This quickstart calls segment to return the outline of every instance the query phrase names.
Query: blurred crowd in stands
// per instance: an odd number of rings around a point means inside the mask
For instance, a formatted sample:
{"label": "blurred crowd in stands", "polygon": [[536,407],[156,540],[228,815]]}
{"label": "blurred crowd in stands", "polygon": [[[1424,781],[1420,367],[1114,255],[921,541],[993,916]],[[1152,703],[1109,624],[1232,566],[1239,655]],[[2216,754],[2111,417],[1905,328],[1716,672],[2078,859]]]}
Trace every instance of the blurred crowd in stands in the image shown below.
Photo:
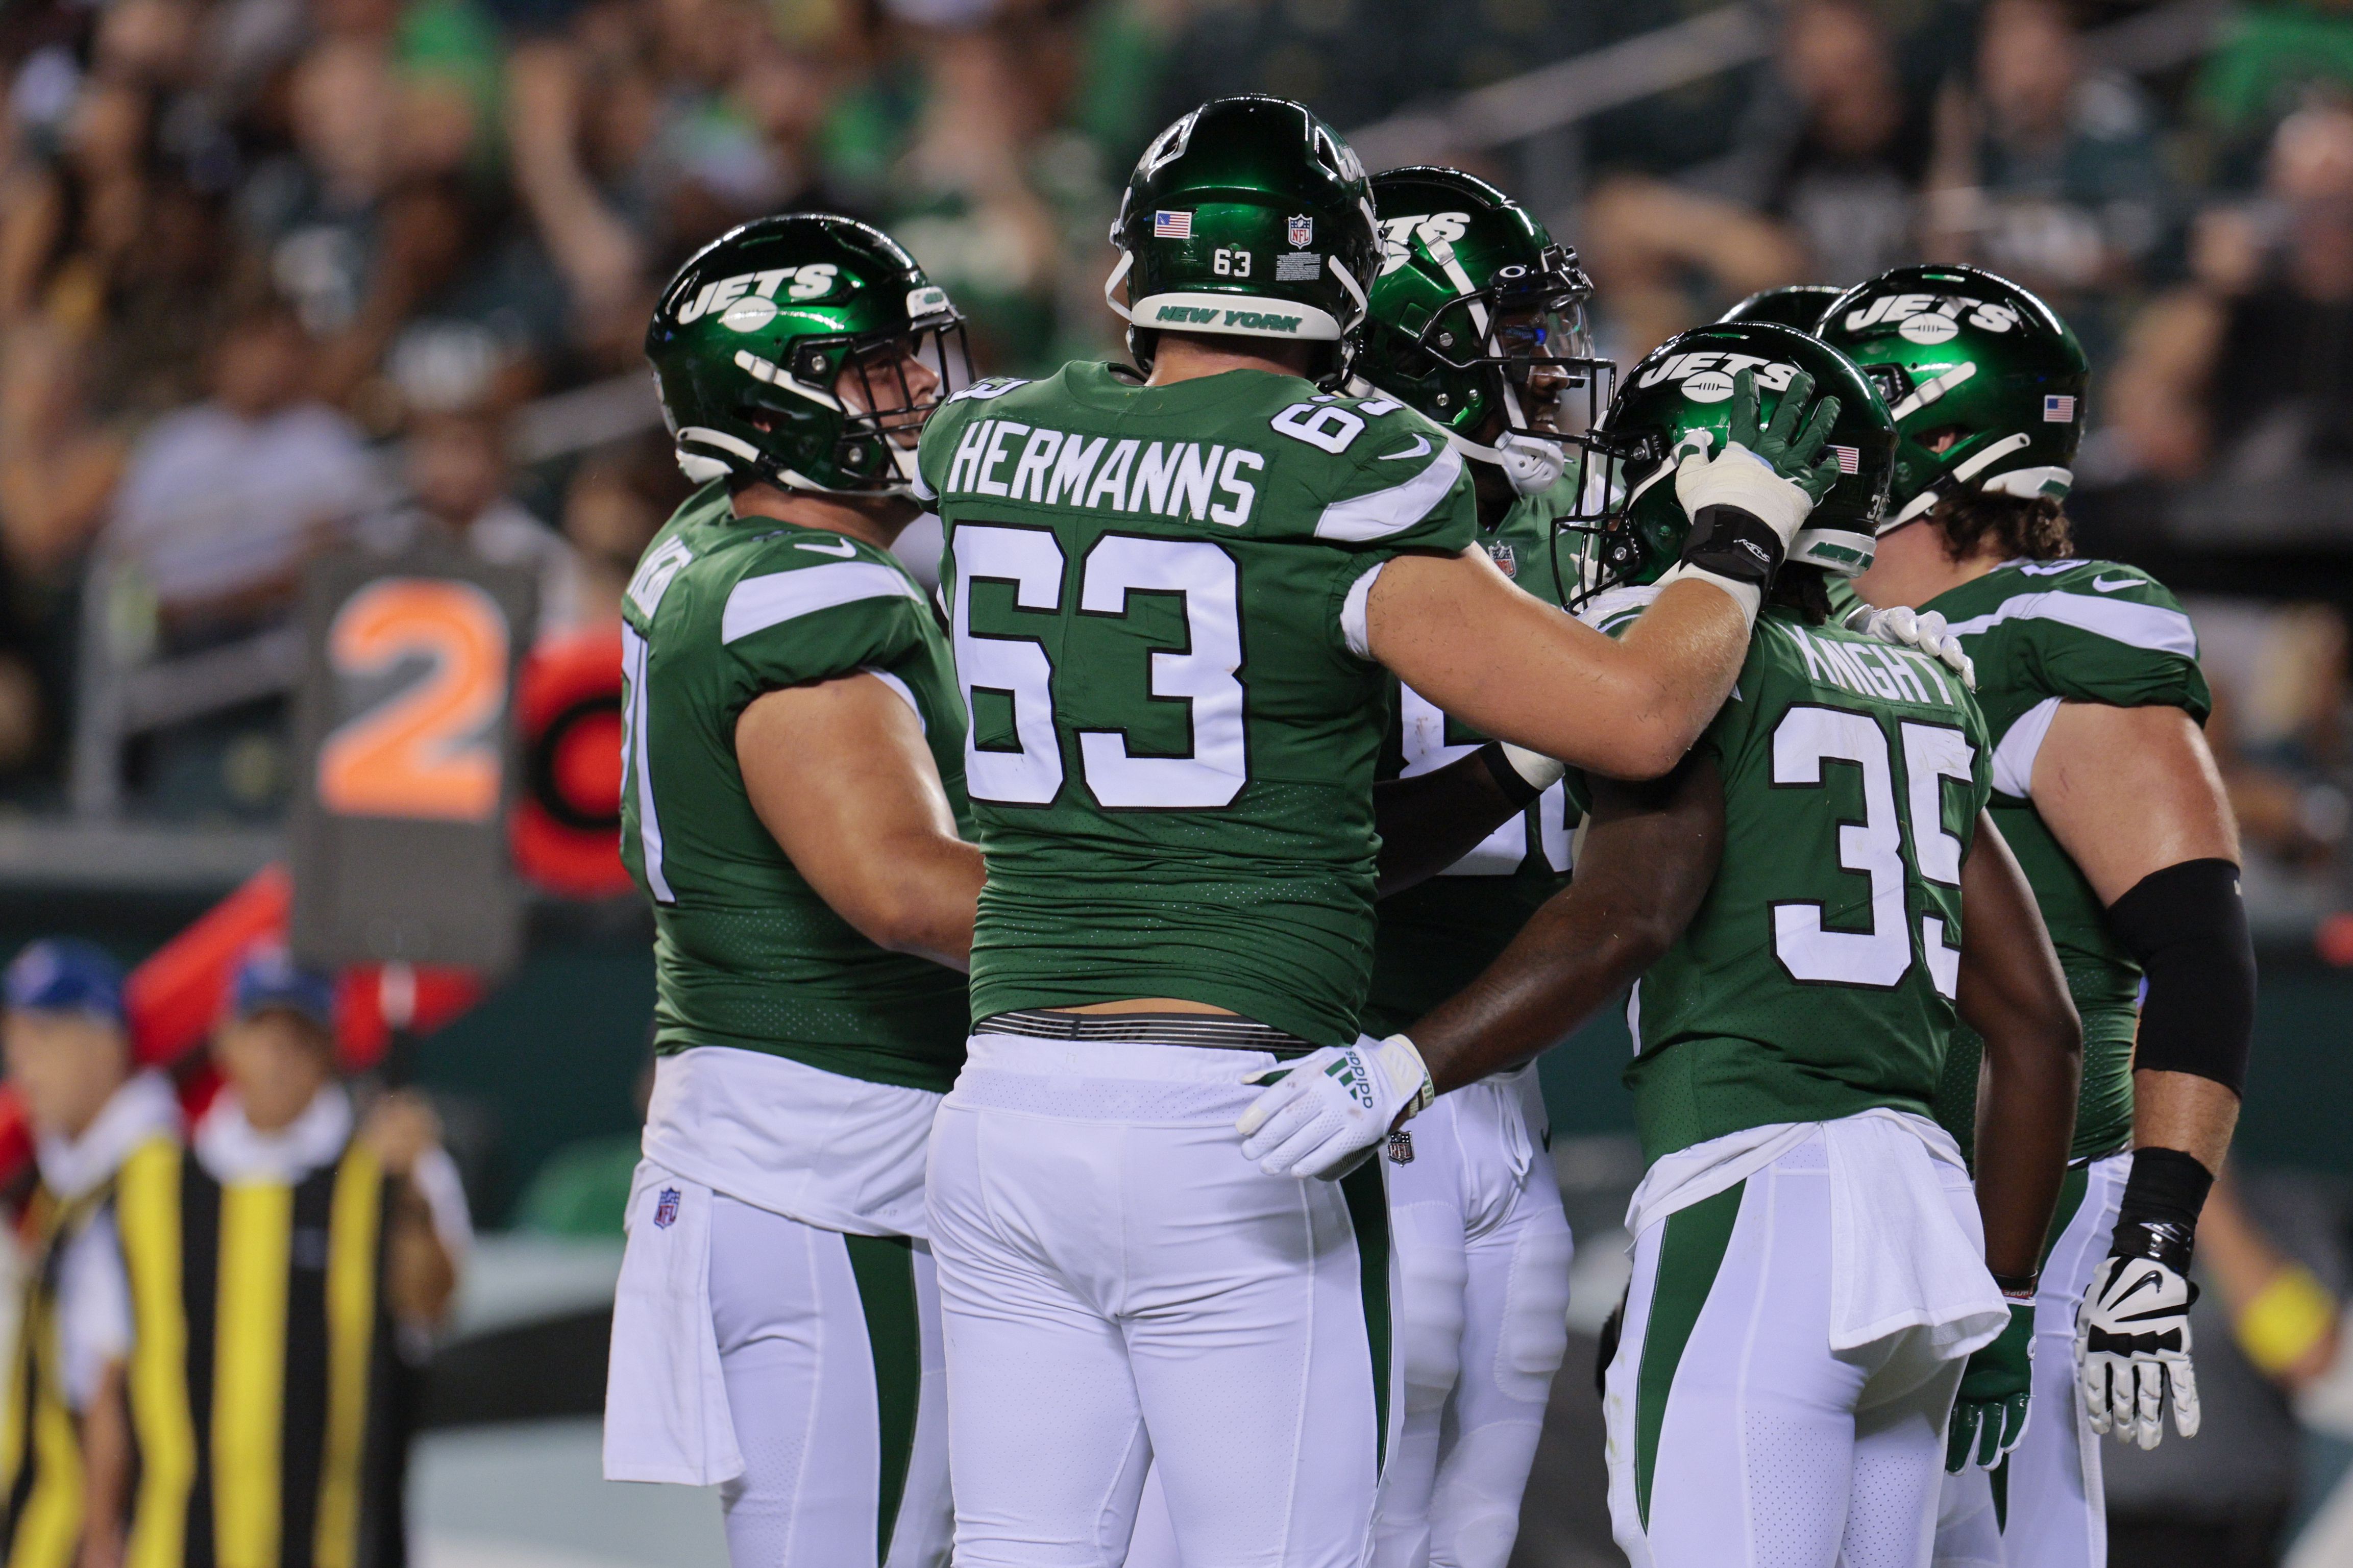
{"label": "blurred crowd in stands", "polygon": [[[1153,130],[1205,95],[1249,89],[1301,97],[1349,132],[1698,16],[1711,0],[9,0],[0,27],[0,799],[34,811],[61,805],[77,701],[96,661],[124,667],[234,646],[285,620],[302,563],[325,542],[447,536],[539,574],[544,632],[609,619],[636,552],[682,492],[644,395],[638,342],[654,289],[693,247],[754,213],[818,205],[873,218],[902,238],[968,312],[981,369],[1023,374],[1117,346],[1100,293],[1119,183]],[[1434,130],[1406,152],[1487,173],[1545,210],[1595,276],[1599,343],[1622,362],[1753,289],[1794,280],[1849,282],[1907,258],[1973,260],[2046,292],[2084,335],[2098,374],[2078,494],[2105,551],[2162,536],[2183,547],[2299,549],[2353,563],[2353,10],[2334,1],[1780,0],[1765,54],[1502,146],[1451,145]],[[2252,839],[2306,904],[2342,906],[2325,874],[2353,813],[2339,785],[2349,592],[2312,578],[2272,605],[2210,596],[2195,607],[2229,715],[2218,736]],[[125,753],[133,811],[178,819],[268,818],[283,805],[282,703],[266,697],[141,732]],[[601,399],[592,418],[543,401],[568,393]]]}

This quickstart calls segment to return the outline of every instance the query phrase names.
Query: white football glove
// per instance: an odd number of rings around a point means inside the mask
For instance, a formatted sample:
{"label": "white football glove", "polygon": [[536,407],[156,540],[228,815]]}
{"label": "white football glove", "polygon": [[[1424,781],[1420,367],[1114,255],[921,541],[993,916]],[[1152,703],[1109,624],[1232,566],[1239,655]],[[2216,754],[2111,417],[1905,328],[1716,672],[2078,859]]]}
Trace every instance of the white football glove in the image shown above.
{"label": "white football glove", "polygon": [[2078,1314],[2075,1355],[2084,1402],[2093,1431],[2152,1450],[2162,1439],[2164,1409],[2169,1399],[2177,1428],[2185,1439],[2198,1434],[2200,1414],[2192,1362],[2189,1312],[2199,1293],[2196,1285],[2166,1263],[2150,1258],[2111,1257],[2101,1261]]}
{"label": "white football glove", "polygon": [[1916,612],[1904,605],[1882,610],[1862,605],[1846,620],[1848,629],[1895,646],[1908,647],[1940,661],[1960,678],[1966,689],[1974,691],[1977,686],[1973,662],[1957,637],[1949,634],[1947,619],[1939,611]]}
{"label": "white football glove", "polygon": [[1387,1137],[1395,1123],[1426,1107],[1435,1096],[1430,1078],[1417,1048],[1402,1033],[1379,1041],[1363,1035],[1351,1047],[1321,1048],[1303,1058],[1245,1076],[1244,1082],[1268,1085],[1238,1121],[1244,1157],[1258,1163],[1263,1173],[1335,1178],[1345,1173]]}
{"label": "white football glove", "polygon": [[1718,504],[1736,508],[1763,521],[1780,538],[1785,552],[1818,500],[1799,480],[1784,476],[1768,459],[1736,440],[1727,442],[1720,452],[1709,456],[1704,445],[1688,440],[1678,452],[1674,482],[1677,498],[1688,518],[1696,519],[1702,509]]}

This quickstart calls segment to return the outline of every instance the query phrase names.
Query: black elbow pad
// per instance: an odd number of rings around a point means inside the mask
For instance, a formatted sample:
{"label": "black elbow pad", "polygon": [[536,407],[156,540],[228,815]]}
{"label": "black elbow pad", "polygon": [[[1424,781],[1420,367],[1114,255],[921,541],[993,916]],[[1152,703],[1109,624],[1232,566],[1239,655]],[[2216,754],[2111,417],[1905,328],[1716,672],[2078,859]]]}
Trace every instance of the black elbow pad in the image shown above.
{"label": "black elbow pad", "polygon": [[2256,988],[2255,964],[2236,865],[2222,858],[2184,861],[2148,875],[2110,906],[2106,915],[2112,933],[2142,966],[2146,981],[2134,1065],[2136,1068],[2180,1072],[2209,1079],[2241,1093],[2251,1046]]}

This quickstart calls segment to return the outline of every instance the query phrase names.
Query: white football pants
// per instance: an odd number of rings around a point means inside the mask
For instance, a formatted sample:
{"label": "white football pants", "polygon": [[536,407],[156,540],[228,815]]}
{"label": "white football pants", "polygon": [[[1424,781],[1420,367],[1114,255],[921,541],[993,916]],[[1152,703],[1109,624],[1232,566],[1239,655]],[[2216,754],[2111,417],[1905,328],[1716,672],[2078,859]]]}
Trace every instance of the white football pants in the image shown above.
{"label": "white football pants", "polygon": [[1341,1183],[1266,1176],[1241,1155],[1234,1122],[1258,1091],[1240,1079],[1276,1061],[1262,1052],[1100,1041],[1052,1041],[982,1034],[934,1124],[929,1156],[929,1206],[942,1294],[959,1568],[1115,1568],[1126,1556],[1146,1468],[1157,1459],[1182,1561],[1224,1568],[1357,1568],[1366,1552],[1377,1479],[1394,1407],[1388,1324],[1391,1286],[1380,1161],[1369,1161]]}
{"label": "white football pants", "polygon": [[[1375,1524],[1373,1568],[1504,1568],[1516,1537],[1521,1500],[1541,1432],[1552,1380],[1564,1356],[1572,1240],[1542,1134],[1544,1113],[1533,1067],[1445,1094],[1408,1125],[1409,1139],[1391,1153],[1388,1173],[1390,1220],[1401,1288],[1398,1335],[1403,1389],[1401,1435],[1382,1476]],[[1146,1481],[1126,1568],[1180,1568],[1157,1468]]]}
{"label": "white football pants", "polygon": [[[720,1391],[744,1470],[719,1486],[732,1568],[935,1568],[947,1561],[950,1536],[944,1372],[934,1261],[922,1241],[842,1235],[766,1211],[641,1167],[638,1197],[710,1203],[707,1279],[654,1279],[649,1270],[668,1237],[648,1214],[631,1226],[626,1272],[649,1289],[637,1299],[670,1306],[617,1315],[613,1356],[649,1370],[671,1366],[703,1289],[716,1345]],[[692,1264],[683,1256],[669,1274]]]}
{"label": "white football pants", "polygon": [[2131,1160],[2126,1152],[2071,1170],[2063,1188],[2058,1238],[2046,1259],[2036,1302],[2032,1391],[2027,1431],[2002,1468],[2005,1508],[1997,1509],[1993,1476],[1975,1467],[1945,1478],[1935,1554],[1936,1568],[2105,1568],[2107,1552],[2101,1451],[2079,1397],[2073,1347],[2076,1317],[2098,1264],[2106,1257]]}
{"label": "white football pants", "polygon": [[[1964,1363],[1939,1359],[1914,1331],[1841,1353],[1830,1349],[1832,1259],[1831,1173],[1819,1137],[1799,1145],[1737,1185],[1647,1226],[1637,1238],[1623,1334],[1607,1373],[1604,1408],[1614,1534],[1635,1568],[1919,1568],[1929,1563],[1941,1481],[1946,1426]],[[1947,1194],[1968,1236],[1980,1235],[1973,1194],[1957,1179]]]}

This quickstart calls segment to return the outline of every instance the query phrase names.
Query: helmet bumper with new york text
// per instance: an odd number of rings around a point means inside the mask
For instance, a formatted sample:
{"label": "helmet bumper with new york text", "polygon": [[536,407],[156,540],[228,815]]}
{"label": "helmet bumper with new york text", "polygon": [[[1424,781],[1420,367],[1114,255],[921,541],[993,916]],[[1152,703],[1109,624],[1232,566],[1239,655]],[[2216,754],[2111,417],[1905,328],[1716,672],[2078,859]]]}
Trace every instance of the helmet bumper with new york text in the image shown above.
{"label": "helmet bumper with new york text", "polygon": [[1746,369],[1755,374],[1762,421],[1770,422],[1785,392],[1800,371],[1813,379],[1812,399],[1835,395],[1841,405],[1824,449],[1838,459],[1839,476],[1796,534],[1786,560],[1852,577],[1869,568],[1893,468],[1896,432],[1888,411],[1854,363],[1810,335],[1765,321],[1705,325],[1670,339],[1625,373],[1611,407],[1590,443],[1606,466],[1602,481],[1587,487],[1588,496],[1607,495],[1592,553],[1590,591],[1652,582],[1679,560],[1692,522],[1675,496],[1674,471],[1683,451],[1718,451],[1728,439],[1736,374]]}
{"label": "helmet bumper with new york text", "polygon": [[1385,248],[1355,374],[1438,423],[1465,456],[1500,466],[1523,495],[1546,489],[1563,471],[1563,446],[1592,428],[1607,404],[1613,363],[1594,354],[1583,311],[1593,288],[1573,252],[1556,242],[1535,215],[1484,181],[1449,167],[1416,166],[1387,171],[1371,182]]}
{"label": "helmet bumper with new york text", "polygon": [[1947,496],[1972,490],[2021,497],[2063,499],[2073,486],[2073,467],[2084,426],[2088,363],[2072,330],[2038,296],[1995,274],[1961,265],[1898,268],[1844,292],[1825,310],[1816,332],[1862,367],[1890,407],[1900,435],[1886,529],[1923,515]]}
{"label": "helmet bumper with new york text", "polygon": [[1160,331],[1173,331],[1331,344],[1327,379],[1344,374],[1354,349],[1380,252],[1369,184],[1357,155],[1337,133],[1304,107],[1285,100],[1256,95],[1211,100],[1155,136],[1130,177],[1109,237],[1122,256],[1105,282],[1105,300],[1131,326],[1128,339],[1138,363],[1149,370]]}
{"label": "helmet bumper with new york text", "polygon": [[681,469],[698,484],[723,478],[834,494],[913,496],[916,437],[930,411],[970,380],[960,314],[904,249],[880,230],[848,217],[796,213],[743,224],[697,252],[661,291],[644,345]]}

